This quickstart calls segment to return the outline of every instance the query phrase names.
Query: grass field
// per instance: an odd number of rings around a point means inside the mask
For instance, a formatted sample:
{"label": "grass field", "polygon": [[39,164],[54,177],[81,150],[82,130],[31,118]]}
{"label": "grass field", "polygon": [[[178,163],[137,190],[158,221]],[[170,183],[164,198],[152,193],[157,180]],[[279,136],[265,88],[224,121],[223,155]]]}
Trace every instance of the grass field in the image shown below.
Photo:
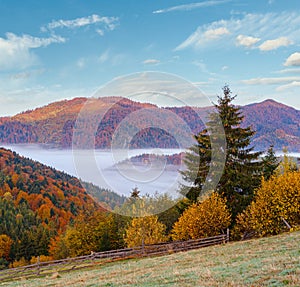
{"label": "grass field", "polygon": [[17,281],[8,283],[0,283],[0,286],[21,287],[55,286],[59,287],[70,286],[74,287],[85,286],[137,286],[141,287],[146,286],[253,286],[300,286],[300,231],[277,236],[241,242],[235,242],[224,245],[211,247],[154,258],[134,259],[98,265],[88,270],[75,271],[61,274],[59,278],[52,277]]}

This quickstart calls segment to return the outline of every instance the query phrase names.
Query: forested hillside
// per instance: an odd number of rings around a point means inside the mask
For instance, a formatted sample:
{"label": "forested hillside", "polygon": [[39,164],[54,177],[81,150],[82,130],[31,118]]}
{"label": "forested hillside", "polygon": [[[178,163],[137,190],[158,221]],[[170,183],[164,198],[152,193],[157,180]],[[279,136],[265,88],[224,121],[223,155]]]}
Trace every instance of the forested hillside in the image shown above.
{"label": "forested hillside", "polygon": [[289,151],[300,151],[300,111],[272,100],[267,100],[258,104],[253,104],[242,107],[242,111],[245,115],[244,124],[246,126],[251,125],[256,132],[253,138],[253,144],[263,150],[265,150],[271,145],[275,146],[275,150],[281,150],[287,146]]}
{"label": "forested hillside", "polygon": [[[118,147],[123,147],[125,142],[131,148],[145,148],[149,147],[170,148],[179,148],[178,138],[182,145],[190,146],[190,141],[186,138],[191,134],[196,134],[204,128],[203,121],[206,121],[207,114],[211,111],[211,107],[202,108],[178,107],[159,108],[155,105],[135,102],[128,99],[104,97],[87,101],[87,98],[78,98],[53,103],[43,107],[21,113],[12,117],[0,118],[0,143],[42,143],[64,148],[71,148],[74,128],[79,113],[83,107],[86,114],[83,125],[85,136],[75,143],[82,148],[92,147],[101,148],[110,148],[113,136],[120,123],[130,115],[130,119],[134,124],[135,136],[131,136],[133,126],[129,124],[122,125],[122,134],[116,143]],[[253,127],[256,133],[253,139],[253,144],[257,150],[265,150],[272,144],[276,150],[281,151],[285,146],[290,151],[300,151],[300,111],[272,100],[268,100],[261,103],[252,104],[240,107],[245,117],[244,125]],[[164,128],[158,127],[161,122]],[[142,113],[137,113],[142,110]]]}
{"label": "forested hillside", "polygon": [[[1,148],[0,150],[0,243],[12,244],[10,253],[5,256],[8,260],[17,260],[23,257],[28,260],[33,256],[40,255],[47,255],[49,246],[50,240],[65,230],[67,226],[73,222],[77,217],[94,213],[95,211],[106,212],[106,207],[120,205],[125,199],[107,190],[103,190],[89,183],[84,184],[86,189],[84,189],[78,179],[67,174],[56,170],[40,163],[18,155],[14,152]],[[108,204],[100,203],[101,200],[106,201]]]}

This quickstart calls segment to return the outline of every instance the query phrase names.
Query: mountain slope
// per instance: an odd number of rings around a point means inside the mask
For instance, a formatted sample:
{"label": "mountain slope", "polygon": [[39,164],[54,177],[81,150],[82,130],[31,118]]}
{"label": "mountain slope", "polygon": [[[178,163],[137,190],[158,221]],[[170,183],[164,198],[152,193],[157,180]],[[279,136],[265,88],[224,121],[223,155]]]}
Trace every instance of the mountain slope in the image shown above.
{"label": "mountain slope", "polygon": [[11,197],[16,206],[24,201],[32,211],[36,213],[43,221],[48,223],[53,222],[57,229],[61,229],[79,214],[86,211],[101,208],[82,187],[79,180],[55,169],[44,165],[40,163],[18,155],[12,151],[0,148],[0,196]]}
{"label": "mountain slope", "polygon": [[20,156],[14,152],[0,147],[0,197],[6,197],[11,198],[16,206],[23,202],[45,222],[49,225],[50,221],[57,229],[62,229],[81,213],[94,212],[95,210],[106,211],[107,208],[122,204],[126,199],[108,190],[101,189],[90,183],[81,183],[77,178],[27,158]]}
{"label": "mountain slope", "polygon": [[257,104],[253,104],[242,107],[242,110],[245,116],[244,123],[245,127],[251,125],[256,132],[256,133],[253,139],[253,145],[260,148],[262,150],[266,150],[270,145],[274,145],[276,150],[281,150],[287,146],[289,151],[300,151],[300,111],[272,100],[267,100]]}
{"label": "mountain slope", "polygon": [[[45,255],[49,254],[49,246],[50,242],[56,242],[56,236],[63,232],[79,218],[99,212],[106,215],[108,209],[116,205],[120,205],[125,199],[110,191],[101,189],[89,183],[82,183],[76,178],[33,160],[20,156],[14,152],[6,149],[0,148],[0,270],[7,267],[10,262],[21,260],[29,262],[32,256]],[[100,201],[106,201],[105,205]],[[3,242],[6,243],[3,247]]]}
{"label": "mountain slope", "polygon": [[[75,143],[77,147],[84,148],[92,147],[101,148],[110,148],[115,134],[121,124],[122,135],[116,139],[114,147],[123,147],[129,145],[130,148],[145,148],[150,147],[169,148],[186,147],[190,145],[190,137],[204,128],[203,122],[212,108],[210,107],[205,108],[177,107],[160,108],[154,105],[135,102],[128,99],[104,97],[87,101],[87,98],[78,98],[56,102],[40,108],[10,117],[0,118],[0,143],[41,143],[64,148],[72,147],[74,127],[77,120],[77,127],[84,136],[77,137]],[[285,146],[290,151],[300,152],[300,111],[272,100],[267,100],[261,103],[252,104],[240,107],[245,117],[244,126],[251,125],[256,132],[253,141],[256,150],[266,150],[272,143],[276,150],[282,150]],[[85,113],[84,119],[77,116]]]}

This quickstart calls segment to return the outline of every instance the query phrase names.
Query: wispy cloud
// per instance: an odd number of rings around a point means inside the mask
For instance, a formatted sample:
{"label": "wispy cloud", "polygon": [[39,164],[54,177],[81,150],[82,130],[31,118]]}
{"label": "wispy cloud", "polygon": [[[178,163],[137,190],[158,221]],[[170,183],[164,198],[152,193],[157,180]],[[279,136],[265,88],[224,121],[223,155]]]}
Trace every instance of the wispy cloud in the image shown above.
{"label": "wispy cloud", "polygon": [[300,72],[300,68],[285,68],[287,69],[283,69],[278,71],[274,71],[273,73],[278,74],[299,74]]}
{"label": "wispy cloud", "polygon": [[11,74],[9,77],[10,80],[14,80],[19,81],[26,80],[32,77],[40,75],[44,73],[46,71],[43,69],[40,69],[36,70],[31,70],[14,74]]}
{"label": "wispy cloud", "polygon": [[[283,46],[300,43],[300,14],[293,12],[283,12],[279,13],[255,14],[246,14],[236,15],[228,20],[221,20],[200,26],[184,41],[175,48],[175,50],[182,50],[188,48],[196,48],[194,49],[204,48],[210,45],[219,45],[223,47],[225,42],[228,45],[236,45],[243,46],[247,48],[251,47],[265,51],[273,50]],[[210,37],[211,31],[226,31],[227,33],[221,33],[216,37]],[[255,46],[260,40],[264,42],[259,46]]]}
{"label": "wispy cloud", "polygon": [[156,65],[160,63],[160,61],[156,59],[147,59],[142,62],[142,63],[146,65]]}
{"label": "wispy cloud", "polygon": [[15,69],[23,69],[35,64],[39,61],[38,60],[34,53],[31,50],[36,48],[45,47],[53,43],[63,43],[66,41],[65,38],[59,36],[53,35],[51,37],[45,38],[34,37],[29,35],[18,36],[12,33],[6,33],[6,38],[0,38],[0,70]]}
{"label": "wispy cloud", "polygon": [[201,8],[207,7],[220,5],[232,1],[230,0],[217,1],[211,0],[213,1],[206,1],[194,3],[186,4],[182,5],[174,6],[167,8],[154,11],[153,12],[154,14],[158,14],[176,11],[188,11],[196,9]]}
{"label": "wispy cloud", "polygon": [[262,51],[268,51],[278,49],[279,47],[288,46],[294,43],[286,37],[279,37],[279,38],[271,40],[267,40],[260,45],[259,48]]}
{"label": "wispy cloud", "polygon": [[296,81],[300,81],[300,77],[295,76],[292,76],[288,77],[274,77],[258,78],[254,78],[246,80],[242,80],[242,83],[250,85],[273,85],[284,84]]}
{"label": "wispy cloud", "polygon": [[260,41],[260,38],[249,36],[242,35],[238,35],[236,38],[237,45],[244,46],[248,48],[250,48],[258,42]]}
{"label": "wispy cloud", "polygon": [[280,86],[276,88],[276,91],[281,92],[288,90],[297,88],[298,90],[300,87],[300,81],[293,81],[293,82],[283,85]]}
{"label": "wispy cloud", "polygon": [[300,53],[298,52],[291,54],[287,59],[284,64],[286,66],[300,66]]}
{"label": "wispy cloud", "polygon": [[[50,31],[61,28],[73,29],[92,25],[102,25],[106,30],[110,30],[111,31],[115,29],[118,24],[118,18],[116,17],[112,17],[100,16],[96,14],[90,16],[78,18],[70,20],[65,20],[61,19],[59,20],[55,20],[42,27],[41,29],[43,32]],[[103,29],[97,29],[96,31],[98,34],[103,35],[104,33]]]}

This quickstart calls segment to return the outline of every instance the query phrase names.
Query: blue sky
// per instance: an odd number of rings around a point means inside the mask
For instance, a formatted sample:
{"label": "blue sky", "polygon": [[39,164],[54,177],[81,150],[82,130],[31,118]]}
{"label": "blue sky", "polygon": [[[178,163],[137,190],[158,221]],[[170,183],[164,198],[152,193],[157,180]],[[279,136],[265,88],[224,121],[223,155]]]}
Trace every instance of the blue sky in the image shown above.
{"label": "blue sky", "polygon": [[110,1],[98,0],[88,1],[72,0],[32,1],[0,0],[0,115],[10,115],[58,100],[82,96],[89,97],[101,86],[117,77],[145,71],[155,71],[174,74],[187,80],[194,84],[213,101],[221,94],[224,84],[228,84],[237,96],[236,104],[248,104],[270,98],[300,109],[300,1],[263,0],[259,1],[225,0],[192,1],[176,0],[170,1],[114,0]]}

